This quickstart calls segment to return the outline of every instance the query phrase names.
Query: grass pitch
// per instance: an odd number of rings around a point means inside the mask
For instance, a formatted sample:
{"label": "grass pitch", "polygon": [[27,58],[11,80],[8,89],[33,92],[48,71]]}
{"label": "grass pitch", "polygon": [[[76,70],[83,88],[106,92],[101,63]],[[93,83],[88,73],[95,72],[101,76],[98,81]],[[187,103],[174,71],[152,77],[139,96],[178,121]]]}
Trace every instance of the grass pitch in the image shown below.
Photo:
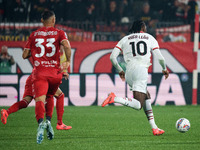
{"label": "grass pitch", "polygon": [[[177,150],[200,150],[200,106],[153,106],[153,110],[156,122],[158,127],[165,130],[165,134],[160,136],[153,136],[150,126],[143,111],[137,111],[130,108],[124,107],[109,106],[104,108],[96,106],[84,107],[78,107],[70,106],[65,108],[65,112],[63,118],[63,122],[74,127],[70,130],[66,131],[60,131],[56,130],[56,112],[54,109],[54,114],[52,120],[52,124],[54,128],[55,138],[50,141],[45,137],[41,145],[36,144],[36,135],[37,125],[34,111],[34,107],[30,107],[19,111],[19,112],[12,114],[8,117],[8,121],[6,125],[0,124],[0,149],[17,150],[27,149],[29,150],[33,149],[52,150],[60,149],[79,150],[147,150]],[[191,129],[186,133],[179,133],[175,127],[176,120],[182,117],[188,118],[191,124]]]}

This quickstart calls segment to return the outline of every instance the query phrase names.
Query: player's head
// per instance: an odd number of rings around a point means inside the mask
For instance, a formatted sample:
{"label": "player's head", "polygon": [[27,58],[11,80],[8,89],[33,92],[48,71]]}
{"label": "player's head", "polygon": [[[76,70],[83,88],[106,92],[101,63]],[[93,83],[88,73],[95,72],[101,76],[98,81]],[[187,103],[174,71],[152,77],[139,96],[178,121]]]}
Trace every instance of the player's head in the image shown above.
{"label": "player's head", "polygon": [[53,25],[54,27],[55,21],[55,13],[52,11],[47,10],[43,12],[41,16],[41,22],[45,25]]}
{"label": "player's head", "polygon": [[144,21],[140,20],[135,20],[137,21],[134,21],[129,31],[131,33],[139,33],[141,31],[146,32],[146,25]]}
{"label": "player's head", "polygon": [[1,54],[7,54],[8,52],[8,47],[5,45],[4,44],[1,48]]}

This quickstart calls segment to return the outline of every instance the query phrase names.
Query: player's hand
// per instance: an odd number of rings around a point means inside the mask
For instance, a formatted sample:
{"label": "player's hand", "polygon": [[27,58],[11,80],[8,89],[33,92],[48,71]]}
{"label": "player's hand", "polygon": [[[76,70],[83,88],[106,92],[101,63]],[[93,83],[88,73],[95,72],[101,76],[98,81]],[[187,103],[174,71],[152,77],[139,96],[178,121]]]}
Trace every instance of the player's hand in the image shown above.
{"label": "player's hand", "polygon": [[64,77],[66,81],[69,77],[69,74],[67,72],[63,72],[63,79]]}
{"label": "player's hand", "polygon": [[169,75],[169,71],[168,70],[164,70],[162,71],[164,76],[165,76],[165,79],[167,79]]}
{"label": "player's hand", "polygon": [[68,62],[63,62],[62,65],[65,69],[68,69],[70,65],[70,62],[66,61]]}
{"label": "player's hand", "polygon": [[123,71],[119,72],[119,75],[123,82],[124,80],[125,82],[125,73],[126,72]]}
{"label": "player's hand", "polygon": [[67,72],[68,69],[70,65],[70,62],[63,62],[60,66],[60,72]]}

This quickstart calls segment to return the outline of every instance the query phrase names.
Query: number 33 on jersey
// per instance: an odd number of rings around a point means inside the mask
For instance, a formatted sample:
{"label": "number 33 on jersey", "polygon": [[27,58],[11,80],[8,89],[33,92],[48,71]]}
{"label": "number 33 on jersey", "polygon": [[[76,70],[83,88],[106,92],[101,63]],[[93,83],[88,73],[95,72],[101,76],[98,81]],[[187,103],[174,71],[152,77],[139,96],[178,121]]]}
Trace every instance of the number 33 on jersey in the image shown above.
{"label": "number 33 on jersey", "polygon": [[63,40],[68,40],[66,35],[64,32],[64,31],[57,29],[53,27],[49,27],[49,28],[44,27],[37,30],[31,34],[25,47],[26,49],[30,49],[31,50],[31,54],[34,62],[34,67],[41,68],[56,68],[58,69],[60,65],[60,42]]}

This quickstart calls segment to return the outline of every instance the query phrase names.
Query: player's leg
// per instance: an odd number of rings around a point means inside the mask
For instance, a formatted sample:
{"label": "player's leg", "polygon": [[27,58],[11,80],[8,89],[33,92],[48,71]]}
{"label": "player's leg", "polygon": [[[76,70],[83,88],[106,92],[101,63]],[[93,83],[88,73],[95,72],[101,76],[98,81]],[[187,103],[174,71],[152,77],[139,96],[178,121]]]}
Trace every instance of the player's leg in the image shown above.
{"label": "player's leg", "polygon": [[[56,92],[58,88],[61,83],[62,76],[61,74],[56,77],[54,78],[49,78],[48,81],[49,87],[48,85],[48,90],[47,95],[48,95],[50,99],[47,99],[47,106],[50,106],[45,108],[47,108],[46,112],[50,115],[51,118],[52,115],[54,106],[53,95],[55,95]],[[51,140],[54,138],[54,134],[53,127],[51,125],[51,120],[47,118],[46,123],[47,137],[50,141]]]}
{"label": "player's leg", "polygon": [[7,118],[9,114],[16,112],[19,110],[23,108],[26,108],[32,100],[33,96],[32,98],[32,75],[30,75],[26,80],[26,82],[24,92],[23,99],[20,101],[15,103],[9,108],[7,110],[3,109],[1,111],[1,120],[3,124],[6,124],[7,122]]}
{"label": "player's leg", "polygon": [[46,123],[42,120],[44,120],[45,109],[45,105],[44,105],[46,97],[46,95],[41,95],[43,96],[36,97],[35,100],[35,111],[36,119],[38,123],[37,136],[37,143],[40,144],[41,144],[42,141],[44,137],[44,131],[46,128]]}
{"label": "player's leg", "polygon": [[47,96],[46,101],[45,107],[46,111],[46,121],[47,129],[46,127],[47,131],[47,137],[50,141],[51,140],[54,138],[54,133],[53,129],[51,125],[51,120],[53,112],[54,106],[54,101],[53,96]]}
{"label": "player's leg", "polygon": [[45,107],[46,113],[46,120],[52,121],[51,120],[52,116],[54,107],[54,101],[53,96],[47,96],[46,101]]}
{"label": "player's leg", "polygon": [[43,123],[45,111],[45,106],[44,102],[45,104],[46,95],[41,95],[43,96],[36,97],[35,100],[36,106],[35,104],[35,109],[36,119],[39,125],[42,121]]}
{"label": "player's leg", "polygon": [[32,100],[33,97],[31,96],[27,96],[25,97],[20,101],[15,103],[11,106],[11,107],[7,109],[8,115],[15,112],[19,110],[27,107]]}
{"label": "player's leg", "polygon": [[32,96],[27,96],[23,98],[24,99],[20,101],[15,103],[10,107],[6,110],[4,109],[1,110],[1,122],[4,124],[8,123],[7,122],[7,117],[12,113],[16,112],[21,109],[24,108],[26,108],[32,100]]}
{"label": "player's leg", "polygon": [[54,96],[55,96],[56,100],[56,105],[57,119],[57,124],[60,125],[63,123],[62,120],[63,115],[64,111],[64,95],[62,91],[61,92],[60,88],[58,88]]}
{"label": "player's leg", "polygon": [[151,104],[151,98],[149,93],[147,90],[147,96],[143,106],[144,111],[151,127],[154,135],[160,135],[164,133],[165,131],[161,129],[158,128],[155,122],[153,111]]}
{"label": "player's leg", "polygon": [[129,85],[130,86],[132,91],[133,91],[134,98],[128,98],[116,97],[114,93],[111,93],[105,101],[103,102],[102,107],[103,107],[108,104],[113,103],[117,103],[133,108],[137,110],[140,110],[142,107],[146,98],[146,92],[147,82],[148,72],[147,68],[140,66],[135,66],[137,67],[127,69],[125,75],[126,81]]}
{"label": "player's leg", "polygon": [[46,99],[46,95],[48,90],[49,85],[47,80],[38,78],[39,79],[34,80],[33,83],[33,95],[35,95],[35,114],[37,122],[38,122],[37,137],[36,139],[38,144],[42,144],[41,143],[44,137],[44,131],[46,128],[46,122],[42,121],[44,120],[45,108],[45,104],[44,104]]}
{"label": "player's leg", "polygon": [[134,93],[134,98],[126,98],[114,96],[116,95],[114,93],[110,93],[110,94],[107,99],[103,102],[102,107],[103,107],[108,104],[114,103],[118,103],[123,105],[126,106],[133,108],[137,110],[140,110],[141,109],[143,105],[145,100],[146,94],[136,91],[132,92]]}
{"label": "player's leg", "polygon": [[54,96],[56,99],[56,103],[57,119],[57,124],[56,129],[59,130],[68,130],[72,128],[71,126],[68,126],[63,123],[62,120],[63,115],[64,111],[64,93],[60,90],[62,89],[58,88]]}

